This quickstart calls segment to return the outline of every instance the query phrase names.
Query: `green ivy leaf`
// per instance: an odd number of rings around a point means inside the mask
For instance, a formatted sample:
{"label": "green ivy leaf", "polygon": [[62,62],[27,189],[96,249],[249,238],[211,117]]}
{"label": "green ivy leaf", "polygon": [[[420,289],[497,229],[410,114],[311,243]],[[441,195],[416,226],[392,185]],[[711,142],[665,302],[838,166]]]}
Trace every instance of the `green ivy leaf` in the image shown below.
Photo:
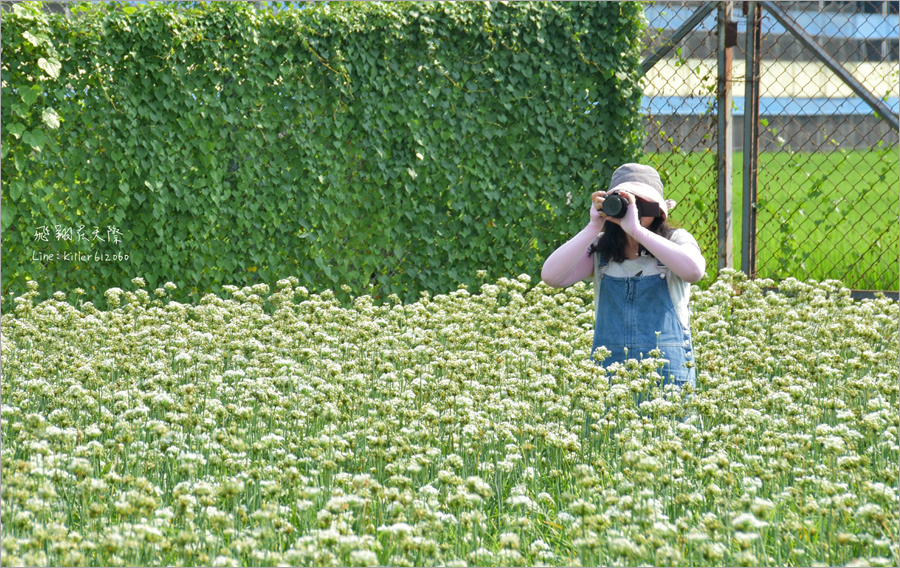
{"label": "green ivy leaf", "polygon": [[7,132],[14,136],[17,139],[19,139],[26,128],[24,124],[20,123],[14,123],[6,128]]}
{"label": "green ivy leaf", "polygon": [[42,120],[49,128],[54,129],[59,128],[60,124],[60,119],[55,109],[49,107],[42,110]]}
{"label": "green ivy leaf", "polygon": [[17,214],[17,210],[16,206],[12,203],[7,203],[3,205],[2,210],[0,210],[0,217],[2,217],[2,228],[5,232],[12,224]]}
{"label": "green ivy leaf", "polygon": [[57,59],[52,57],[48,59],[42,58],[38,58],[38,65],[51,79],[58,79],[61,68],[61,62]]}
{"label": "green ivy leaf", "polygon": [[40,152],[42,147],[46,144],[46,137],[43,131],[44,130],[36,129],[25,132],[22,136],[22,140],[36,151]]}
{"label": "green ivy leaf", "polygon": [[23,89],[20,91],[22,99],[29,108],[33,104],[42,93],[42,88],[38,85],[32,85],[31,87]]}
{"label": "green ivy leaf", "polygon": [[45,43],[48,44],[50,43],[50,38],[46,34],[42,33],[33,34],[29,30],[22,33],[24,39],[34,46],[38,47]]}
{"label": "green ivy leaf", "polygon": [[10,198],[15,201],[19,199],[23,193],[25,188],[25,184],[22,180],[12,181],[9,185],[10,189]]}

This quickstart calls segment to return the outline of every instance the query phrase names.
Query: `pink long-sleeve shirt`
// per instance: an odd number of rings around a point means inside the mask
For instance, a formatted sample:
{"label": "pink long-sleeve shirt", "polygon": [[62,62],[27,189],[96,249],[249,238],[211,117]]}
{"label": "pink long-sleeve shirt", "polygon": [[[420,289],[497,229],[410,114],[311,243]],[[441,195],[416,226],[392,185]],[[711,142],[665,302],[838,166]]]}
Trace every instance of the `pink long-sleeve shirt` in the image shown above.
{"label": "pink long-sleeve shirt", "polygon": [[[591,277],[593,273],[594,261],[588,250],[603,230],[605,219],[591,206],[591,222],[570,240],[562,245],[547,258],[542,269],[542,280],[548,285],[554,287],[566,287]],[[649,231],[640,224],[636,205],[630,204],[621,223],[622,228],[650,253],[684,281],[691,283],[699,281],[705,273],[706,263],[699,248],[693,244],[679,244]]]}

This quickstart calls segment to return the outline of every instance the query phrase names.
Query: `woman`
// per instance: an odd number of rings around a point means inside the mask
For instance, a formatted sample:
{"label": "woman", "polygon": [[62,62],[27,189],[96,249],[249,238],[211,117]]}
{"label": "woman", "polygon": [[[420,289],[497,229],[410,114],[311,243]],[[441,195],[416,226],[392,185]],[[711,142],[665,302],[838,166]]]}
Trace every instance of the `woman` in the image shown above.
{"label": "woman", "polygon": [[[612,352],[603,365],[648,355],[651,350],[659,348],[669,363],[662,368],[663,384],[673,382],[680,387],[687,382],[696,385],[688,309],[690,284],[699,281],[705,273],[706,264],[696,240],[685,230],[671,228],[667,222],[668,212],[675,207],[675,201],[664,199],[662,182],[657,171],[649,166],[629,162],[614,171],[608,191],[593,192],[589,225],[552,253],[542,268],[542,280],[552,287],[566,287],[593,276],[596,318],[592,352],[602,346]],[[628,203],[624,218],[609,217],[601,210],[606,197],[615,191]],[[638,216],[638,204],[643,201],[658,205],[657,216]]]}

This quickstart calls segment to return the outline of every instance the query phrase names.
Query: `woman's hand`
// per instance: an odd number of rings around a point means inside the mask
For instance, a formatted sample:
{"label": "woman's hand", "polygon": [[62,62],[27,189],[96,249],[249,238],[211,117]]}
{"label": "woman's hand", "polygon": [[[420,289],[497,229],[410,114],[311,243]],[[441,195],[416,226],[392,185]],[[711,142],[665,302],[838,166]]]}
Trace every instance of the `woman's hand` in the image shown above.
{"label": "woman's hand", "polygon": [[602,210],[602,205],[607,193],[606,191],[599,191],[592,193],[592,205],[590,208],[590,223],[595,227],[600,228],[608,217]]}

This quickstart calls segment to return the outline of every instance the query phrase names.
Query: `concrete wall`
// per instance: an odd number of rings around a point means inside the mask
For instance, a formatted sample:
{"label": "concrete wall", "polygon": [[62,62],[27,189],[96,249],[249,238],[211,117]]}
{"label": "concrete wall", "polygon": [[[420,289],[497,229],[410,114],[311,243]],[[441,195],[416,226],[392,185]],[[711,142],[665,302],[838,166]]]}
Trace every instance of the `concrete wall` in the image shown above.
{"label": "concrete wall", "polygon": [[[875,148],[881,143],[889,147],[898,148],[898,133],[892,130],[886,122],[871,115],[850,115],[846,116],[776,116],[760,117],[768,120],[768,128],[760,127],[760,150],[765,152],[787,150],[799,152],[809,152]],[[644,147],[645,152],[670,152],[676,145],[684,152],[699,151],[708,148],[715,152],[717,141],[717,117],[670,116],[644,117],[646,137]],[[735,152],[743,151],[744,136],[743,117],[735,117],[733,139]],[[666,133],[664,137],[660,135],[661,131]]]}

